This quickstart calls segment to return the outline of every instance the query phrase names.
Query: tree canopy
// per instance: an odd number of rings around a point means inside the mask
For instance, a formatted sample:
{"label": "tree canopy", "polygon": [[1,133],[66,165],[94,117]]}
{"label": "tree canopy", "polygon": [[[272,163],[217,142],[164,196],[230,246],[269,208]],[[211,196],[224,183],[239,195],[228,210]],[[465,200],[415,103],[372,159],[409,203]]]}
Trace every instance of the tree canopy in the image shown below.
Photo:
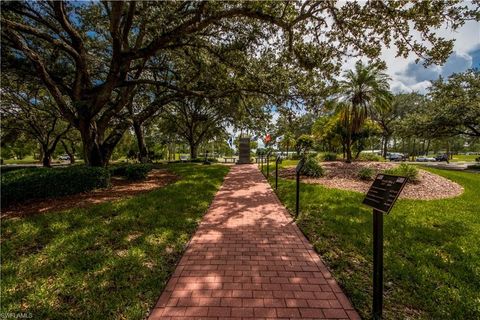
{"label": "tree canopy", "polygon": [[[207,99],[229,97],[236,100],[243,125],[252,125],[251,115],[260,116],[264,107],[249,103],[254,99],[263,99],[267,104],[313,104],[326,95],[339,72],[344,58],[355,56],[378,60],[383,46],[395,46],[400,57],[413,52],[427,64],[444,62],[452,50],[453,42],[437,35],[434,29],[446,23],[453,31],[470,19],[478,19],[478,11],[472,10],[456,1],[442,2],[389,2],[279,1],[167,1],[157,2],[117,1],[89,2],[67,1],[18,1],[1,3],[2,45],[2,69],[41,83],[46,89],[63,119],[80,132],[86,162],[94,167],[107,165],[115,147],[133,123],[141,126],[146,119],[159,115],[172,102],[200,98]],[[137,96],[144,93],[141,104]]]}

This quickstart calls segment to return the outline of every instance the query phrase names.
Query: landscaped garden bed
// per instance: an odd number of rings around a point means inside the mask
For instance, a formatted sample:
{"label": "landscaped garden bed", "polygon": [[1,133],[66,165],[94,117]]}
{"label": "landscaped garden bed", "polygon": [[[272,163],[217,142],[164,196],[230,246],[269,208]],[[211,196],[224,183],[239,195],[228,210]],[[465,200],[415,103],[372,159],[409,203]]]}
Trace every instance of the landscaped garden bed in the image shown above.
{"label": "landscaped garden bed", "polygon": [[[371,180],[378,174],[398,167],[400,164],[383,162],[355,162],[350,164],[339,161],[334,161],[330,162],[322,162],[320,163],[324,171],[324,176],[315,178],[309,177],[302,177],[302,183],[320,184],[327,187],[366,193],[372,182]],[[416,181],[407,184],[399,198],[417,199],[421,199],[425,200],[447,198],[457,196],[463,193],[463,187],[457,183],[434,173],[420,169]],[[295,167],[286,167],[279,171],[279,177],[291,178],[295,178]],[[365,168],[370,169],[370,178],[360,176],[361,172],[365,172]]]}
{"label": "landscaped garden bed", "polygon": [[[479,244],[480,230],[478,217],[480,180],[478,174],[434,169],[426,169],[429,173],[437,175],[461,185],[464,191],[459,197],[423,201],[408,199],[400,199],[390,213],[384,219],[384,254],[385,300],[384,319],[476,319],[480,318],[478,272],[480,265],[478,258],[480,250]],[[361,204],[364,193],[306,183],[301,185],[300,204],[300,213],[297,223],[303,232],[328,265],[334,276],[344,289],[363,319],[371,319],[372,285],[372,210]],[[280,179],[277,195],[292,213],[295,209],[295,181],[288,179]]]}

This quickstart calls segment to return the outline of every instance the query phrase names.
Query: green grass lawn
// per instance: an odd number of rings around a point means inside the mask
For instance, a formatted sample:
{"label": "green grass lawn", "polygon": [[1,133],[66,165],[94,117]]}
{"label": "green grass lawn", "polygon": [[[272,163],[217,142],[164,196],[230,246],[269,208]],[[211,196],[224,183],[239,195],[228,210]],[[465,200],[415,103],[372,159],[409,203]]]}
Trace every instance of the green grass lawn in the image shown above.
{"label": "green grass lawn", "polygon": [[[480,319],[480,175],[472,173],[426,169],[457,182],[465,188],[464,194],[455,198],[429,201],[399,200],[390,214],[385,217],[384,237],[385,289],[385,319]],[[331,269],[335,277],[344,288],[363,318],[367,319],[371,318],[372,275],[372,210],[360,204],[363,198],[361,193],[326,188],[319,185],[301,184],[301,212],[298,222],[299,226]],[[278,193],[282,202],[293,212],[295,204],[295,181],[282,179],[279,183]]]}
{"label": "green grass lawn", "polygon": [[37,164],[42,162],[39,160],[34,159],[33,156],[27,156],[22,159],[4,159],[4,164]]}
{"label": "green grass lawn", "polygon": [[1,313],[30,312],[35,319],[143,319],[156,302],[187,243],[222,182],[229,167],[214,165],[209,166],[176,164],[168,167],[183,178],[176,183],[133,198],[115,202],[108,202],[84,209],[76,209],[2,221],[1,260]]}
{"label": "green grass lawn", "polygon": [[479,157],[480,157],[480,155],[453,155],[451,162],[460,162],[458,161],[467,162],[475,162],[475,159]]}

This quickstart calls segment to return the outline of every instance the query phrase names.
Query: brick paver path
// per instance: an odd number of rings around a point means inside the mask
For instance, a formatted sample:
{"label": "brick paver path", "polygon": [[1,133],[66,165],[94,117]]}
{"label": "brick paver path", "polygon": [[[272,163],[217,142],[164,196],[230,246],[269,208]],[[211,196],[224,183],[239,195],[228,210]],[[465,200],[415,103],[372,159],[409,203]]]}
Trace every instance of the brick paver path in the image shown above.
{"label": "brick paver path", "polygon": [[309,243],[293,222],[290,216],[255,165],[233,166],[188,247],[151,314],[149,319],[322,319],[360,319],[351,304]]}

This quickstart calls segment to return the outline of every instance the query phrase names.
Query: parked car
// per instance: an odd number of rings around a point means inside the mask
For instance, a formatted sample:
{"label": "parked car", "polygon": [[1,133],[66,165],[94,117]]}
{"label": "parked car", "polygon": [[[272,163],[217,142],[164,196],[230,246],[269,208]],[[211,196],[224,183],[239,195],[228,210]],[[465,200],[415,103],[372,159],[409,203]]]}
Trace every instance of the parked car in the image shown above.
{"label": "parked car", "polygon": [[436,156],[435,159],[435,160],[440,162],[444,161],[448,163],[449,162],[449,158],[447,154],[440,154]]}
{"label": "parked car", "polygon": [[419,162],[432,162],[436,161],[436,159],[432,157],[422,156],[418,156],[417,158],[416,156],[416,161]]}
{"label": "parked car", "polygon": [[390,153],[388,154],[387,155],[387,159],[391,161],[404,161],[406,160],[406,156],[404,154],[400,153]]}
{"label": "parked car", "polygon": [[70,160],[70,157],[67,155],[62,155],[57,158],[60,160],[65,161]]}

